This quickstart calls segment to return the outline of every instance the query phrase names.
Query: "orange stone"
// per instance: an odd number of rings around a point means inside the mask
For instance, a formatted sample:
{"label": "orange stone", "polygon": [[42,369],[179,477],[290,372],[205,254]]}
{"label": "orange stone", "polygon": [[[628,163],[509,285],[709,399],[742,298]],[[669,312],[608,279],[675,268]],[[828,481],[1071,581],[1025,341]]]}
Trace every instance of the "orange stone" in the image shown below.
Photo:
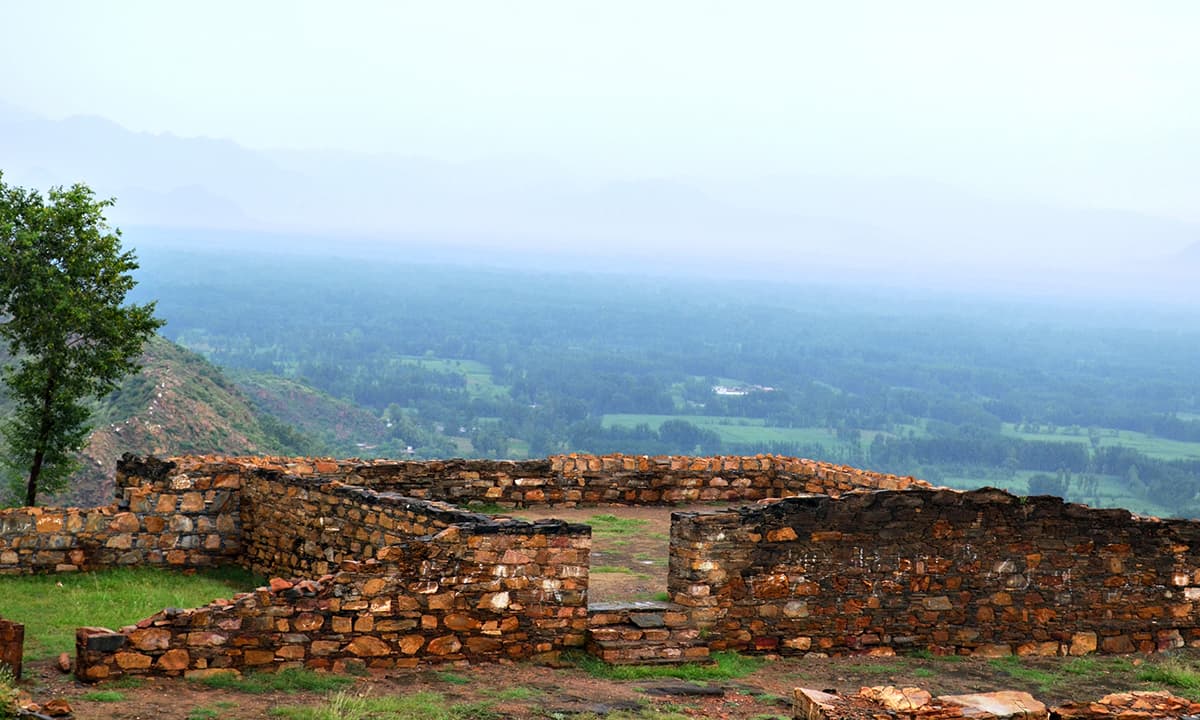
{"label": "orange stone", "polygon": [[370,636],[360,636],[351,641],[346,647],[345,650],[359,657],[375,657],[388,655],[392,653],[392,648],[385,642],[377,638]]}
{"label": "orange stone", "polygon": [[190,659],[187,651],[183,649],[175,649],[168,651],[161,656],[156,663],[159,668],[166,671],[178,671],[186,669],[189,665]]}
{"label": "orange stone", "polygon": [[427,649],[430,654],[437,655],[445,655],[458,652],[462,646],[456,635],[448,635],[436,638],[430,641]]}

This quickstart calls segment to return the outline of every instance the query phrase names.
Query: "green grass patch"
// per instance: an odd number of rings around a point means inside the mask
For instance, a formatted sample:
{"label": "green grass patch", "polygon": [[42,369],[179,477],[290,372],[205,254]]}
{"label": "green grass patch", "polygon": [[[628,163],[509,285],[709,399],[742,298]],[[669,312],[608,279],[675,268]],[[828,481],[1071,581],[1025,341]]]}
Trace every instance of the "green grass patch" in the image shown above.
{"label": "green grass patch", "polygon": [[186,720],[215,720],[221,716],[218,710],[206,707],[198,707],[191,710],[186,717]]}
{"label": "green grass patch", "polygon": [[1019,657],[1013,656],[1006,657],[989,660],[988,664],[995,670],[1016,680],[1035,685],[1044,690],[1052,686],[1059,681],[1059,676],[1055,673],[1024,666]]}
{"label": "green grass patch", "polygon": [[1200,671],[1195,666],[1173,659],[1169,659],[1160,663],[1149,665],[1138,672],[1136,676],[1138,680],[1158,684],[1172,689],[1195,701],[1200,697]]}
{"label": "green grass patch", "polygon": [[593,656],[581,653],[572,653],[568,657],[576,666],[594,677],[611,680],[637,680],[670,677],[693,681],[705,681],[726,680],[741,677],[749,674],[761,667],[764,662],[761,658],[745,656],[732,652],[718,652],[711,655],[712,663],[689,663],[678,665],[610,665]]}
{"label": "green grass patch", "polygon": [[491,692],[491,696],[498,700],[504,701],[527,700],[544,695],[543,691],[539,689],[522,686],[514,686],[507,688],[501,689]]}
{"label": "green grass patch", "polygon": [[490,702],[449,704],[442,694],[434,692],[421,692],[403,695],[376,698],[351,695],[343,691],[330,695],[323,704],[315,706],[293,707],[288,706],[273,708],[269,715],[290,720],[363,720],[385,718],[389,720],[498,720],[501,716],[493,710]]}
{"label": "green grass patch", "polygon": [[1089,429],[1083,428],[1040,426],[1036,432],[1019,431],[1013,423],[1004,423],[1001,431],[1004,435],[1030,441],[1053,442],[1071,442],[1091,445],[1090,431],[1096,435],[1100,447],[1125,447],[1137,450],[1153,458],[1170,461],[1200,459],[1200,443],[1173,440],[1154,436],[1139,432],[1106,428]]}
{"label": "green grass patch", "polygon": [[0,616],[26,625],[24,657],[26,661],[43,660],[74,649],[76,628],[84,626],[98,626],[115,628],[134,623],[167,607],[193,608],[264,584],[262,578],[240,568],[230,567],[199,571],[190,576],[155,568],[126,568],[84,573],[26,576],[6,576],[0,580]]}
{"label": "green grass patch", "polygon": [[589,574],[601,574],[605,573],[616,574],[634,574],[633,570],[627,567],[604,565],[603,565],[592,568]]}
{"label": "green grass patch", "polygon": [[86,693],[80,697],[84,700],[98,702],[120,702],[125,700],[126,696],[122,692],[115,690],[99,690]]}
{"label": "green grass patch", "polygon": [[587,522],[592,526],[593,536],[604,537],[616,537],[634,534],[649,521],[633,518],[622,518],[612,514],[598,514],[590,517]]}
{"label": "green grass patch", "polygon": [[340,689],[354,682],[354,678],[348,676],[314,672],[309,670],[294,668],[289,668],[273,673],[258,673],[250,672],[243,675],[227,674],[214,675],[193,681],[211,688],[236,691],[251,694],[262,694],[273,692],[292,694],[300,692],[328,692]]}
{"label": "green grass patch", "polygon": [[464,685],[469,684],[472,682],[469,677],[456,673],[445,671],[435,673],[436,679],[442,682],[458,685]]}

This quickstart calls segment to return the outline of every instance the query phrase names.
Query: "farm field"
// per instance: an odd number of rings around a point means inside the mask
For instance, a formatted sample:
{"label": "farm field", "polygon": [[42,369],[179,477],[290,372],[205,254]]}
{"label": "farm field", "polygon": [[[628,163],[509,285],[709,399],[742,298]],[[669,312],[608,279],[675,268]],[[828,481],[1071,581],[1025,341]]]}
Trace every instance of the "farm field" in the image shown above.
{"label": "farm field", "polygon": [[672,420],[683,420],[703,429],[715,431],[723,443],[740,444],[783,442],[782,443],[835,445],[840,443],[834,434],[825,428],[813,427],[789,428],[768,426],[763,419],[716,416],[620,413],[603,415],[602,426],[606,428],[619,427],[632,428],[645,424],[655,431],[665,422]]}
{"label": "farm field", "polygon": [[510,388],[494,383],[491,370],[484,363],[474,360],[408,355],[404,355],[399,358],[404,362],[416,365],[424,369],[436,372],[461,375],[465,378],[468,394],[472,397],[481,397],[493,399],[507,397]]}
{"label": "farm field", "polygon": [[[1100,427],[1097,431],[1100,447],[1128,447],[1143,453],[1148,456],[1163,460],[1191,460],[1200,459],[1200,443],[1186,442],[1151,436],[1139,432]],[[1014,423],[1005,423],[1002,427],[1002,435],[1030,441],[1053,442],[1072,442],[1087,444],[1091,442],[1087,427],[1074,432],[1068,427],[1051,427],[1048,432],[1027,432],[1018,430]]]}

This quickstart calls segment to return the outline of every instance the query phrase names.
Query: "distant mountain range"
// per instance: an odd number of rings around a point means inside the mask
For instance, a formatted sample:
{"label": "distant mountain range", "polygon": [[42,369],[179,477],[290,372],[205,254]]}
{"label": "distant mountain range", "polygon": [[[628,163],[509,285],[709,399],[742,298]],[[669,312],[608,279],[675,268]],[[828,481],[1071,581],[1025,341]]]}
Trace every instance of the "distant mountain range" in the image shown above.
{"label": "distant mountain range", "polygon": [[530,158],[503,158],[488,162],[453,164],[401,156],[328,151],[258,151],[229,141],[132,132],[104,119],[83,116],[52,121],[0,103],[0,163],[7,182],[40,187],[82,181],[120,201],[111,214],[135,245],[155,242],[160,230],[236,233],[243,238],[272,234],[284,244],[354,245],[398,255],[439,252],[459,260],[563,261],[577,268],[732,272],[802,279],[831,272],[921,282],[939,278],[971,284],[977,277],[1038,287],[1086,276],[1105,287],[1131,280],[1149,285],[1193,256],[1187,249],[1200,241],[1200,227],[1180,221],[1115,210],[1058,208],[1030,201],[983,197],[951,186],[903,178],[780,177],[718,182],[675,178],[589,180]]}

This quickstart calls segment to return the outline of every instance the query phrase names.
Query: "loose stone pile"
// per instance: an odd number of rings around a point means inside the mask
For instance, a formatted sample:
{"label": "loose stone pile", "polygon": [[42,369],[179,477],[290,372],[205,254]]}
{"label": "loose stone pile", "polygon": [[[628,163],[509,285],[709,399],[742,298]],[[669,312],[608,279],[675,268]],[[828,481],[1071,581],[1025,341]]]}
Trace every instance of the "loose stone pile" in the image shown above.
{"label": "loose stone pile", "polygon": [[1067,704],[1050,709],[1027,693],[1010,691],[934,697],[922,689],[909,687],[878,686],[863,688],[854,695],[844,696],[798,687],[794,693],[793,716],[800,720],[952,720],[962,718],[981,720],[1151,720],[1159,719],[1194,720],[1200,717],[1200,704],[1163,692],[1137,692],[1109,695],[1096,702]]}

